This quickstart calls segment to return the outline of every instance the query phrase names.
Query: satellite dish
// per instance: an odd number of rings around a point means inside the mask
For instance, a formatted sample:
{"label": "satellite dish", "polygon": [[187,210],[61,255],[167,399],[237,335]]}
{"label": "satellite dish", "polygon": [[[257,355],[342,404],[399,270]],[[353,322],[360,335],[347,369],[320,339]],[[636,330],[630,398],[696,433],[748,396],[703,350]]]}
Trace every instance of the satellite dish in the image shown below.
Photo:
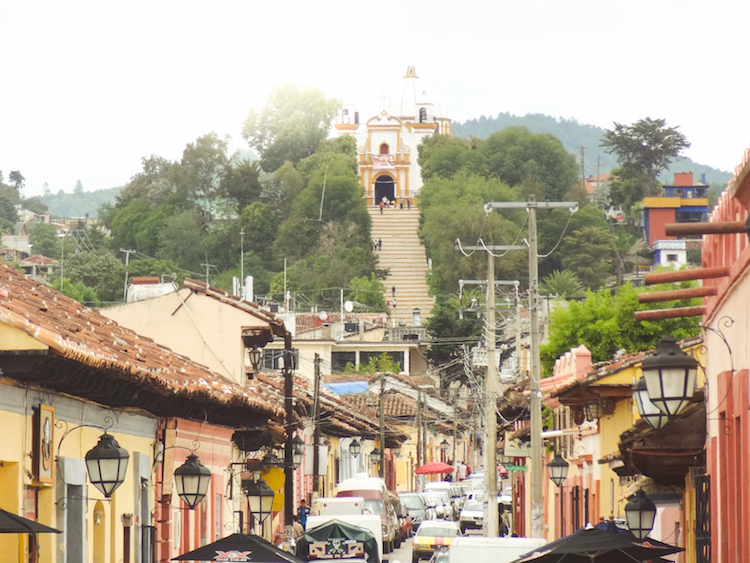
{"label": "satellite dish", "polygon": [[328,319],[328,315],[325,311],[321,311],[318,315],[318,316],[321,321],[325,321]]}
{"label": "satellite dish", "polygon": [[348,301],[347,299],[344,304],[344,310],[349,313],[351,313],[353,310],[353,305],[352,301]]}

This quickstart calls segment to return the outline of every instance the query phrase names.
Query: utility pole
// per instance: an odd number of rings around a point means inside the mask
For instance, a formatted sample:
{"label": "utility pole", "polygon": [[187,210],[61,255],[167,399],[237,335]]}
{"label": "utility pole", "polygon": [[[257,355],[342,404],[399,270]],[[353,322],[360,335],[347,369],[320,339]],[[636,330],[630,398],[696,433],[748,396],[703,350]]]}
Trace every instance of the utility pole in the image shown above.
{"label": "utility pole", "polygon": [[285,427],[286,439],[285,445],[284,466],[285,479],[284,486],[284,525],[291,527],[293,522],[294,506],[293,491],[293,477],[294,473],[293,460],[294,405],[293,400],[293,353],[291,332],[286,331],[284,338],[285,345],[283,353],[284,363],[283,369],[284,381],[284,397],[286,421]]}
{"label": "utility pole", "polygon": [[209,264],[207,258],[205,263],[199,265],[206,267],[206,288],[208,288],[210,284],[209,285],[210,268],[214,265]]}
{"label": "utility pole", "polygon": [[385,452],[385,395],[385,373],[380,374],[380,388],[379,409],[380,443],[380,449],[381,457],[379,467],[379,477],[384,478]]}
{"label": "utility pole", "polygon": [[[487,370],[485,381],[485,457],[484,463],[485,469],[485,487],[489,501],[487,514],[484,527],[487,537],[497,537],[499,533],[499,519],[497,502],[491,502],[497,498],[497,454],[496,450],[497,442],[497,383],[498,377],[496,355],[496,326],[495,285],[511,285],[518,287],[519,281],[511,281],[495,280],[494,251],[525,250],[525,246],[496,246],[482,245],[462,247],[467,250],[486,250],[488,259],[487,266],[486,323]],[[479,280],[460,280],[460,284],[483,283]],[[459,248],[461,241],[457,241]]]}
{"label": "utility pole", "polygon": [[120,251],[126,254],[125,269],[126,267],[124,287],[123,302],[125,303],[127,299],[127,287],[129,274],[127,269],[128,267],[130,254],[136,253],[136,250],[130,250],[120,249]]}
{"label": "utility pole", "polygon": [[320,423],[319,400],[319,392],[321,375],[320,371],[321,356],[315,352],[314,363],[314,386],[313,417],[314,428],[313,437],[313,490],[316,495],[320,496],[320,480],[319,476],[320,470],[319,447],[321,434]]}
{"label": "utility pole", "polygon": [[417,467],[424,465],[423,454],[423,446],[422,423],[422,390],[418,390],[417,401]]}
{"label": "utility pole", "polygon": [[244,230],[240,230],[241,242],[241,249],[240,272],[240,290],[241,298],[245,299],[246,297],[244,289],[245,285],[244,272]]}
{"label": "utility pole", "polygon": [[486,212],[496,209],[513,209],[526,208],[529,215],[529,295],[531,351],[530,398],[530,433],[531,437],[530,460],[531,494],[531,537],[543,537],[543,466],[541,401],[540,380],[540,346],[538,282],[538,248],[536,214],[536,208],[550,209],[566,208],[573,212],[577,211],[579,205],[575,202],[538,202],[532,198],[527,202],[487,202],[484,207]]}
{"label": "utility pole", "polygon": [[583,145],[580,145],[581,161],[582,186],[585,190],[585,168],[584,153],[584,149]]}

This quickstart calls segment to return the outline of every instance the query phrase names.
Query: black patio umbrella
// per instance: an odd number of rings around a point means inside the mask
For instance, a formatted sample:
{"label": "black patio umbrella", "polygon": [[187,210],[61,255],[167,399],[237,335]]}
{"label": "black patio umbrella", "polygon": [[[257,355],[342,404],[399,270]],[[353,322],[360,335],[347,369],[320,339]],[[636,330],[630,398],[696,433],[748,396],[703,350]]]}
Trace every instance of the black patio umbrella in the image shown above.
{"label": "black patio umbrella", "polygon": [[171,560],[176,561],[197,561],[271,563],[304,563],[304,561],[281,549],[259,536],[236,533],[187,553],[177,556]]}
{"label": "black patio umbrella", "polygon": [[309,528],[297,539],[296,554],[305,560],[333,558],[337,559],[358,558],[366,558],[367,563],[379,563],[379,555],[377,539],[369,530],[353,525],[337,519],[333,519],[314,528]]}
{"label": "black patio umbrella", "polygon": [[647,539],[642,541],[630,537],[626,534],[611,533],[593,527],[589,527],[557,540],[523,555],[512,563],[633,563],[651,560],[657,560],[662,556],[684,551],[682,548]]}
{"label": "black patio umbrella", "polygon": [[31,534],[42,533],[62,533],[62,531],[12,513],[0,508],[0,533],[27,533]]}

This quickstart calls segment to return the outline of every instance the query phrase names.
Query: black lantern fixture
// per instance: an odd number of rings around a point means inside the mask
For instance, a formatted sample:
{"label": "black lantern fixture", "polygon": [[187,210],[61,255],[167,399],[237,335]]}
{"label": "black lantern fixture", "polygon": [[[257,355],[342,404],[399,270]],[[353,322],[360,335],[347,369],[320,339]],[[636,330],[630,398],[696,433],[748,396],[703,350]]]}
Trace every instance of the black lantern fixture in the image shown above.
{"label": "black lantern fixture", "polygon": [[449,448],[449,444],[447,440],[445,438],[440,444],[440,448],[444,454],[445,453],[447,452]]}
{"label": "black lantern fixture", "polygon": [[354,439],[349,445],[348,449],[351,456],[355,458],[359,457],[358,456],[361,452],[361,446],[360,442],[356,439]]}
{"label": "black lantern fixture", "polygon": [[270,515],[273,509],[273,504],[275,495],[273,490],[266,483],[262,478],[257,480],[243,483],[248,502],[249,509],[255,519],[262,524],[266,518]]}
{"label": "black lantern fixture", "polygon": [[502,448],[498,448],[497,453],[497,462],[502,465],[504,466],[512,464],[513,458],[510,456],[504,455]]}
{"label": "black lantern fixture", "polygon": [[261,349],[256,346],[249,350],[249,356],[250,362],[252,366],[254,374],[259,372],[263,357],[263,353]]}
{"label": "black lantern fixture", "polygon": [[177,494],[187,505],[192,510],[205,498],[211,479],[211,471],[203,465],[197,456],[191,453],[186,460],[185,463],[174,471]]}
{"label": "black lantern fixture", "polygon": [[105,431],[96,446],[86,453],[85,460],[87,470],[91,484],[104,494],[105,498],[110,498],[114,491],[124,482],[130,457],[128,451],[120,447],[115,438]]}
{"label": "black lantern fixture", "polygon": [[285,464],[284,460],[275,454],[273,450],[268,450],[264,455],[261,461],[261,465],[264,467],[275,467],[284,468]]}
{"label": "black lantern fixture", "polygon": [[669,417],[675,416],[688,404],[694,393],[696,380],[698,363],[696,359],[683,351],[673,336],[664,336],[654,354],[644,359],[642,363],[642,369],[651,402],[665,414]]}
{"label": "black lantern fixture", "polygon": [[299,436],[295,436],[292,442],[293,458],[293,465],[295,469],[301,465],[303,458],[305,450],[305,443]]}
{"label": "black lantern fixture", "polygon": [[371,459],[372,463],[377,464],[379,464],[382,458],[382,456],[381,451],[377,448],[375,448],[370,454]]}
{"label": "black lantern fixture", "polygon": [[602,408],[601,404],[598,400],[593,402],[585,404],[583,407],[583,412],[585,420],[592,421],[600,419],[602,416]]}
{"label": "black lantern fixture", "polygon": [[633,394],[639,415],[652,427],[657,430],[662,428],[668,421],[667,415],[665,414],[650,401],[645,378],[640,378],[633,386]]}
{"label": "black lantern fixture", "polygon": [[643,490],[639,489],[629,500],[625,508],[625,514],[627,523],[630,530],[638,539],[642,540],[646,538],[652,529],[656,514],[656,506],[648,497]]}
{"label": "black lantern fixture", "polygon": [[392,447],[391,446],[391,451],[394,456],[399,457],[400,457],[402,448],[400,444],[396,444],[396,446]]}
{"label": "black lantern fixture", "polygon": [[567,477],[569,466],[568,462],[563,459],[559,454],[555,454],[555,456],[547,465],[550,479],[559,487],[561,487]]}

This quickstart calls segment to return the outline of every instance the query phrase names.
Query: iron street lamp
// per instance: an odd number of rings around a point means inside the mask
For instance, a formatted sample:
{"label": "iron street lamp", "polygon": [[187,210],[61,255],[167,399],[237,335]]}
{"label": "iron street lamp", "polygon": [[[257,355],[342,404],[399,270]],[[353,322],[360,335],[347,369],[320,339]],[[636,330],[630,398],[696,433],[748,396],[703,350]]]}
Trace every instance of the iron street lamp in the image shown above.
{"label": "iron street lamp", "polygon": [[627,523],[630,530],[638,539],[642,540],[646,538],[653,527],[656,514],[656,506],[648,497],[642,489],[639,489],[629,500],[625,508],[625,514]]}
{"label": "iron street lamp", "polygon": [[373,464],[380,464],[382,457],[381,451],[377,448],[375,448],[370,454],[371,460]]}
{"label": "iron street lamp", "polygon": [[683,351],[673,336],[664,336],[653,354],[642,361],[642,369],[651,402],[670,418],[676,416],[688,403],[694,394],[698,363],[696,359]]}
{"label": "iron street lamp", "polygon": [[400,444],[397,444],[397,445],[391,448],[391,451],[394,456],[399,457],[400,457],[401,453],[401,449],[402,449]]}
{"label": "iron street lamp", "polygon": [[292,442],[293,456],[293,467],[296,469],[301,465],[303,458],[305,450],[305,443],[299,436],[295,436]]}
{"label": "iron street lamp", "polygon": [[197,456],[191,453],[183,465],[176,469],[174,473],[177,493],[180,499],[192,510],[205,498],[211,479],[211,471],[203,465]]}
{"label": "iron street lamp", "polygon": [[660,409],[656,407],[650,399],[646,383],[645,378],[640,378],[633,386],[633,394],[639,415],[653,428],[657,430],[661,429],[668,421],[668,417]]}
{"label": "iron street lamp", "polygon": [[446,453],[449,448],[449,444],[447,440],[445,438],[440,444],[440,448],[444,454],[445,453]]}
{"label": "iron street lamp", "polygon": [[567,477],[569,465],[559,454],[556,454],[554,458],[547,464],[550,478],[558,487],[562,487],[563,483]]}
{"label": "iron street lamp", "polygon": [[497,457],[497,462],[503,466],[512,464],[513,459],[511,456],[503,455],[502,450],[498,450]]}
{"label": "iron street lamp", "polygon": [[253,374],[259,373],[263,357],[263,353],[261,349],[256,346],[249,350],[249,357],[253,370]]}
{"label": "iron street lamp", "polygon": [[271,514],[275,495],[273,490],[266,483],[264,479],[261,478],[254,481],[243,483],[245,486],[245,492],[247,496],[249,510],[255,519],[261,524]]}
{"label": "iron street lamp", "polygon": [[351,456],[355,457],[356,459],[361,452],[361,446],[360,442],[356,439],[354,439],[349,445],[348,449]]}
{"label": "iron street lamp", "polygon": [[567,476],[569,468],[569,463],[558,454],[560,453],[556,453],[554,458],[547,464],[550,479],[560,488],[560,537],[564,537],[564,501],[563,484]]}
{"label": "iron street lamp", "polygon": [[105,498],[110,498],[114,491],[124,482],[130,457],[128,451],[120,447],[115,438],[105,431],[96,446],[86,453],[85,460],[87,470],[91,484],[104,494]]}

